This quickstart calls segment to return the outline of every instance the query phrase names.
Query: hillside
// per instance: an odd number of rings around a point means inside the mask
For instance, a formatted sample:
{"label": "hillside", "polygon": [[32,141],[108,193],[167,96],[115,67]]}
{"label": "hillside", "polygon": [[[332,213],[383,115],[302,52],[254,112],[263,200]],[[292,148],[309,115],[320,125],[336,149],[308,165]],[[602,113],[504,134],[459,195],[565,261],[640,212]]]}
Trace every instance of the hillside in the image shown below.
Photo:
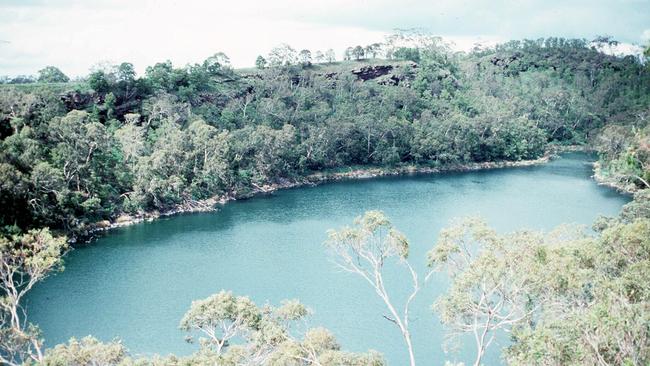
{"label": "hillside", "polygon": [[[118,215],[169,209],[226,194],[243,194],[264,185],[298,179],[317,171],[348,166],[376,166],[421,165],[435,168],[473,163],[537,159],[550,144],[586,144],[605,126],[643,127],[637,116],[650,106],[650,71],[637,60],[604,55],[580,42],[557,42],[551,39],[546,42],[510,43],[493,49],[458,55],[438,48],[404,51],[412,60],[366,60],[234,70],[220,63],[218,55],[200,64],[177,68],[169,62],[154,64],[139,78],[127,62],[92,74],[82,83],[6,85],[0,87],[0,136],[2,143],[3,186],[0,196],[5,207],[0,222],[22,228],[45,226],[81,232],[92,222],[115,219]],[[636,165],[639,178],[644,175],[644,162]],[[623,150],[616,148],[609,156],[616,160]]]}

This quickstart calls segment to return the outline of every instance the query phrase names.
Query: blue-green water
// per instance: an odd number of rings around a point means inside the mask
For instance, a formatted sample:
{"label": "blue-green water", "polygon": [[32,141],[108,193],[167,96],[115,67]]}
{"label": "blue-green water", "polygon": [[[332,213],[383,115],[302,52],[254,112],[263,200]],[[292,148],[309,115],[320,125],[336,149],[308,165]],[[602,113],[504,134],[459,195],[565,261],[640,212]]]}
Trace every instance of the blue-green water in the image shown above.
{"label": "blue-green water", "polygon": [[[383,209],[411,241],[411,262],[423,272],[425,253],[434,245],[438,231],[448,225],[452,218],[479,214],[500,231],[524,228],[547,230],[561,223],[590,224],[599,214],[615,215],[629,199],[590,180],[591,168],[586,155],[575,153],[542,166],[461,173],[452,173],[351,181],[280,191],[273,195],[230,203],[215,213],[185,215],[115,230],[87,247],[74,250],[66,258],[66,270],[38,285],[27,299],[30,320],[41,327],[48,345],[64,342],[72,336],[80,337],[91,334],[103,340],[120,337],[133,354],[189,354],[198,346],[184,343],[184,334],[176,327],[192,300],[206,297],[223,289],[250,296],[256,302],[278,304],[284,298],[298,298],[315,312],[309,320],[309,326],[323,326],[333,331],[345,349],[352,351],[379,350],[393,366],[405,364],[407,358],[399,332],[381,316],[387,312],[374,293],[361,278],[338,270],[323,245],[327,230],[351,223],[354,217],[370,209]],[[439,365],[446,360],[470,362],[475,357],[469,341],[457,351],[445,354],[442,347],[444,332],[430,305],[445,288],[444,274],[430,281],[413,305],[412,322],[415,351],[420,364]],[[409,290],[399,269],[390,268],[388,285],[398,298]],[[499,343],[489,351],[486,364],[499,363]]]}

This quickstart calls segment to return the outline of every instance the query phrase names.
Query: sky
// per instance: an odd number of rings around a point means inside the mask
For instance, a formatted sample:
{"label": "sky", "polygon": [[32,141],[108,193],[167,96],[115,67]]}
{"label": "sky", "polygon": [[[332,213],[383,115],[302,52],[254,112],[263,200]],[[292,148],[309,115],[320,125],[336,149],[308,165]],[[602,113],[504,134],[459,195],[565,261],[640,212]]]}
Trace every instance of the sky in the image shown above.
{"label": "sky", "polygon": [[0,0],[0,75],[34,74],[46,65],[54,65],[70,76],[84,76],[97,63],[131,62],[140,74],[149,66],[169,59],[177,66],[200,62],[216,52],[226,52],[235,67],[252,67],[256,57],[281,43],[287,43],[296,49],[326,50],[332,47],[340,58],[345,47],[381,42],[385,36],[400,28],[418,28],[455,43],[457,49],[468,49],[476,42],[491,43],[515,39],[555,36],[592,39],[598,35],[609,35],[622,42],[633,44],[645,44],[650,41],[650,0],[356,0],[334,0],[320,1],[298,0],[237,0],[231,1],[211,0]]}

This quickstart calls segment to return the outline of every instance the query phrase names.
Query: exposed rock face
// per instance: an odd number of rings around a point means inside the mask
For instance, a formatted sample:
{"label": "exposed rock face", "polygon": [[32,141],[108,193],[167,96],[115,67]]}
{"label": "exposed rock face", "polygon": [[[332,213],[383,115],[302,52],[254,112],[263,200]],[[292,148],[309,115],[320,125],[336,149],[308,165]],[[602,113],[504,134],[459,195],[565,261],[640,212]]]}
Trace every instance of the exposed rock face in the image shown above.
{"label": "exposed rock face", "polygon": [[[313,76],[319,76],[331,81],[333,86],[342,77],[351,73],[360,81],[368,81],[372,80],[381,85],[388,85],[395,86],[399,85],[408,87],[414,76],[413,71],[419,66],[414,62],[405,62],[407,63],[376,65],[364,65],[351,70],[345,70],[330,72],[314,72]],[[304,75],[300,73],[295,73],[288,78],[292,85],[299,85],[305,81]],[[243,75],[243,79],[256,79],[263,80],[266,75],[259,73]]]}
{"label": "exposed rock face", "polygon": [[377,83],[381,85],[398,86],[402,80],[401,78],[395,75],[391,75],[377,81]]}
{"label": "exposed rock face", "polygon": [[521,58],[522,55],[517,52],[508,57],[502,58],[497,56],[491,57],[490,61],[493,65],[504,68],[508,68],[512,62],[513,62]]}
{"label": "exposed rock face", "polygon": [[359,80],[367,81],[368,80],[375,79],[382,76],[389,74],[393,69],[393,65],[379,65],[375,66],[365,66],[355,70],[350,71],[355,75],[356,75]]}
{"label": "exposed rock face", "polygon": [[243,79],[254,79],[263,80],[263,76],[261,74],[257,73],[251,73],[242,76]]}
{"label": "exposed rock face", "polygon": [[79,91],[73,90],[75,91],[68,91],[60,94],[60,100],[65,104],[67,111],[74,110],[74,109],[79,110],[87,108],[90,104],[102,104],[103,102],[102,98],[98,94],[94,93],[83,93]]}
{"label": "exposed rock face", "polygon": [[376,79],[377,83],[383,85],[389,85],[393,86],[402,85],[409,86],[409,83],[412,79],[412,71],[417,68],[417,63],[409,63],[405,65],[386,65],[366,66],[350,71],[360,80],[366,81]]}

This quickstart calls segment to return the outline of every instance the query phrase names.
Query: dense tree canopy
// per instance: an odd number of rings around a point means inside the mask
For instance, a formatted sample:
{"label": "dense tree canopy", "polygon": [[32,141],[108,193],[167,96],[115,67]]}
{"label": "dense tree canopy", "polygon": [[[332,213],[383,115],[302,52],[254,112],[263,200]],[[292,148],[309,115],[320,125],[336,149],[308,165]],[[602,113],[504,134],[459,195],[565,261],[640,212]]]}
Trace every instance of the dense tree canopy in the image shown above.
{"label": "dense tree canopy", "polygon": [[511,334],[511,344],[504,349],[504,356],[509,365],[646,365],[650,360],[650,287],[646,280],[650,263],[650,203],[646,192],[637,195],[634,201],[624,207],[618,218],[602,218],[594,225],[599,234],[591,235],[573,227],[561,227],[550,233],[521,231],[501,236],[479,220],[467,220],[444,230],[429,255],[430,265],[449,268],[452,280],[451,288],[434,304],[452,335],[471,333],[476,340],[477,366],[485,349],[490,346],[496,331],[505,330]]}
{"label": "dense tree canopy", "polygon": [[43,83],[55,83],[60,82],[64,83],[70,80],[61,70],[56,67],[52,66],[48,66],[43,69],[39,70],[38,74],[39,74],[37,81]]}
{"label": "dense tree canopy", "polygon": [[[0,200],[13,210],[1,212],[2,225],[17,225],[23,228],[45,225],[67,230],[82,230],[97,221],[116,218],[119,214],[172,209],[218,195],[244,195],[265,185],[298,179],[313,171],[360,164],[389,166],[408,164],[448,167],[475,162],[532,159],[543,154],[548,144],[583,144],[599,134],[606,168],[612,176],[641,185],[648,181],[646,117],[650,92],[650,72],[638,60],[605,55],[582,40],[550,39],[507,43],[488,50],[480,49],[468,54],[454,54],[436,39],[419,38],[414,48],[397,47],[398,42],[350,47],[350,58],[374,57],[389,49],[392,58],[412,61],[385,61],[386,68],[352,61],[341,64],[312,64],[313,56],[309,50],[296,51],[285,43],[273,49],[267,58],[258,58],[258,71],[239,73],[232,69],[226,56],[219,52],[200,63],[178,68],[166,61],[149,67],[143,77],[137,77],[131,63],[96,68],[83,83],[51,86],[36,84],[29,88],[6,86],[0,88],[0,168],[3,172]],[[57,75],[57,69],[48,66],[40,75]],[[318,59],[333,61],[331,50]],[[625,146],[614,146],[623,137]]]}
{"label": "dense tree canopy", "polygon": [[[255,305],[251,300],[225,291],[194,303],[179,325],[193,336],[199,335],[200,349],[191,356],[134,360],[120,342],[102,343],[92,337],[68,342],[43,353],[37,329],[18,316],[24,292],[61,265],[61,253],[67,249],[66,239],[52,234],[68,234],[72,240],[123,215],[202,208],[221,197],[244,197],[272,186],[299,182],[317,172],[351,166],[455,168],[474,163],[538,159],[553,145],[585,145],[598,151],[600,159],[596,172],[600,179],[630,191],[641,191],[616,219],[601,219],[595,224],[596,234],[568,232],[546,234],[525,232],[499,235],[480,221],[468,220],[443,232],[428,261],[432,268],[452,271],[450,292],[434,304],[452,334],[474,333],[478,366],[496,331],[510,331],[513,340],[503,356],[511,364],[647,364],[650,359],[648,294],[650,145],[650,70],[646,59],[612,56],[601,52],[609,40],[588,41],[558,38],[513,41],[490,48],[477,48],[469,53],[454,53],[437,38],[399,34],[381,43],[346,48],[343,62],[337,62],[334,51],[297,51],[285,43],[257,58],[255,70],[234,70],[223,52],[180,68],[167,61],[152,65],[139,77],[131,63],[97,66],[83,81],[71,82],[57,67],[47,66],[36,77],[17,77],[0,86],[0,251],[2,263],[0,297],[0,361],[4,363],[39,362],[47,364],[174,364],[381,365],[383,361],[376,353],[358,354],[343,352],[331,333],[319,327],[297,336],[289,325],[309,314],[305,307],[294,300],[277,307]],[[380,212],[370,212],[352,229],[333,234],[334,246],[354,271],[354,256],[362,254],[375,261],[393,257],[412,273],[414,297],[419,288],[418,278],[406,260],[408,245]],[[410,350],[407,310],[390,314]],[[378,256],[368,251],[368,242],[377,239],[388,246]],[[390,310],[392,303],[377,281],[370,281]],[[381,279],[381,266],[356,273]],[[378,226],[393,233],[385,238],[376,232]]]}
{"label": "dense tree canopy", "polygon": [[42,362],[46,365],[126,365],[209,365],[232,366],[238,365],[303,366],[317,365],[326,366],[383,366],[384,362],[381,356],[373,351],[366,353],[354,353],[342,351],[335,337],[325,328],[313,328],[306,331],[301,339],[295,337],[291,326],[309,314],[309,309],[295,300],[286,301],[279,307],[264,306],[259,307],[246,297],[236,296],[229,292],[222,291],[203,300],[195,301],[181,321],[181,329],[189,331],[197,331],[201,334],[200,349],[190,356],[182,357],[171,355],[166,357],[138,358],[131,356],[125,346],[119,341],[103,343],[90,336],[80,340],[72,339],[66,344],[58,345],[46,352]]}

